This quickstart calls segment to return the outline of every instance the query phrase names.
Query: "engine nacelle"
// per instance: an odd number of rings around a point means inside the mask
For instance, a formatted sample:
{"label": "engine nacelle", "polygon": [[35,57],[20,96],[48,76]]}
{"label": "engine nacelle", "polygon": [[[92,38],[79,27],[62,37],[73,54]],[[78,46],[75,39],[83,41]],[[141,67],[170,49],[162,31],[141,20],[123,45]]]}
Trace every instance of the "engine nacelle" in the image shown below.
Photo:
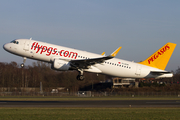
{"label": "engine nacelle", "polygon": [[65,71],[69,70],[70,67],[70,63],[66,61],[58,59],[55,59],[51,67],[51,69],[53,69],[61,71]]}

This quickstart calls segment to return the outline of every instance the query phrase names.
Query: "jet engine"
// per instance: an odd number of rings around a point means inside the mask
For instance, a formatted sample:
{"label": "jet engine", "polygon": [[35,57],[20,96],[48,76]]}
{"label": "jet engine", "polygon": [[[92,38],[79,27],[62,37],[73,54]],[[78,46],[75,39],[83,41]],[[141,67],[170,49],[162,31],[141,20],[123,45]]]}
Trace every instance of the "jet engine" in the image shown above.
{"label": "jet engine", "polygon": [[70,66],[70,63],[66,61],[59,59],[55,59],[52,65],[51,64],[51,69],[62,71],[66,71],[69,70]]}

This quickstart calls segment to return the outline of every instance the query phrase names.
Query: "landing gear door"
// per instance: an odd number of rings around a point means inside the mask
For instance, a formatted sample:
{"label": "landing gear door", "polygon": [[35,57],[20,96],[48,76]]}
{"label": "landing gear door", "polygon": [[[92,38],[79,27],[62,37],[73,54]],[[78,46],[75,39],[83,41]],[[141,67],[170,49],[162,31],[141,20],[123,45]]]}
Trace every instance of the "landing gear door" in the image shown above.
{"label": "landing gear door", "polygon": [[30,47],[30,44],[31,40],[26,40],[24,44],[24,49],[25,51],[29,51]]}

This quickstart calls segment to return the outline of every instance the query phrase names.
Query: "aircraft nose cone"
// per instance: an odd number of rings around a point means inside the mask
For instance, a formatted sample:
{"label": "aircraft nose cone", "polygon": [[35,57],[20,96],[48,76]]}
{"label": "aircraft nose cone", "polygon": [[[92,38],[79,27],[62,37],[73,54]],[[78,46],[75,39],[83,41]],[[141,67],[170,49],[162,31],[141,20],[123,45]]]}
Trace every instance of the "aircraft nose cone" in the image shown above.
{"label": "aircraft nose cone", "polygon": [[8,51],[9,47],[9,45],[8,44],[4,44],[3,46],[4,50]]}
{"label": "aircraft nose cone", "polygon": [[7,48],[7,44],[4,44],[3,47],[6,51]]}

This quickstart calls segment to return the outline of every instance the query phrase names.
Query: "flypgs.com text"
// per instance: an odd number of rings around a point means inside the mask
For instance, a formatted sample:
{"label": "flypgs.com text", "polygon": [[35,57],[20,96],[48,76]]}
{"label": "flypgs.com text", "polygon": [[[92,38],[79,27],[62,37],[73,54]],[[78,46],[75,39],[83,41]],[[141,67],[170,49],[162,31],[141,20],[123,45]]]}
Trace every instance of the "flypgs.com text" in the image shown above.
{"label": "flypgs.com text", "polygon": [[47,53],[46,56],[50,56],[51,54],[54,55],[58,55],[62,56],[76,59],[78,55],[78,53],[65,50],[61,50],[58,52],[57,48],[49,47],[43,45],[39,45],[39,43],[38,42],[34,42],[31,47],[31,51],[32,49],[37,50],[36,53],[40,52],[40,54],[44,53],[45,51]]}

